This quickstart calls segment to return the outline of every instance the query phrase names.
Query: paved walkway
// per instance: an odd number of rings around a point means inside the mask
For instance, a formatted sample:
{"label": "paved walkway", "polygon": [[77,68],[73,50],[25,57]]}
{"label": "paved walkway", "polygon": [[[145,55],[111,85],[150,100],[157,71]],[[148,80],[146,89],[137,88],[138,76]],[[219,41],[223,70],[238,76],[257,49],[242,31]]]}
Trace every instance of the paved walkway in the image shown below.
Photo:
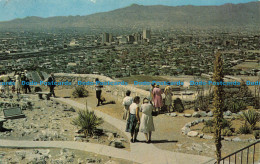
{"label": "paved walkway", "polygon": [[123,150],[109,146],[98,144],[80,142],[68,141],[29,141],[9,140],[2,140],[1,138],[0,143],[0,147],[5,148],[54,148],[62,148],[73,149],[90,152],[95,153],[102,155],[109,156],[116,158],[125,159],[131,161],[138,162],[137,160],[132,157],[129,151]]}
{"label": "paved walkway", "polygon": [[[130,156],[134,158],[130,159],[133,161],[133,160],[137,161],[141,163],[162,164],[198,164],[203,163],[212,159],[213,158],[203,156],[174,152],[159,149],[152,144],[140,143],[132,143],[130,144],[131,150]],[[107,122],[108,122],[115,127],[120,130],[130,139],[130,134],[125,132],[125,127],[126,123],[123,121],[115,118],[109,115],[97,110],[95,110],[96,115],[100,117],[101,117]],[[55,101],[58,101],[64,104],[66,104],[78,109],[86,109],[86,105],[77,102],[69,99],[61,98],[55,98]],[[88,108],[89,110],[93,110],[96,104],[89,102],[88,103]],[[138,139],[141,140],[145,140],[144,135],[138,135]]]}
{"label": "paved walkway", "polygon": [[[150,164],[198,164],[203,163],[212,159],[213,158],[203,156],[181,153],[168,151],[159,149],[152,144],[140,143],[130,143],[131,152],[124,150],[104,145],[90,143],[86,143],[70,141],[28,141],[6,140],[0,140],[0,147],[13,148],[64,148],[73,149],[95,153],[102,155],[123,159],[139,163]],[[109,123],[121,131],[130,139],[130,134],[125,132],[125,125],[126,125],[125,121],[120,120],[113,117],[100,111],[94,110],[98,117],[102,117],[105,121]],[[51,98],[54,100],[67,105],[72,106],[77,109],[86,109],[86,105],[77,102],[70,99],[62,98]],[[88,102],[88,109],[93,110],[95,106],[94,102]],[[143,135],[139,135],[138,138],[140,140],[145,140]]]}

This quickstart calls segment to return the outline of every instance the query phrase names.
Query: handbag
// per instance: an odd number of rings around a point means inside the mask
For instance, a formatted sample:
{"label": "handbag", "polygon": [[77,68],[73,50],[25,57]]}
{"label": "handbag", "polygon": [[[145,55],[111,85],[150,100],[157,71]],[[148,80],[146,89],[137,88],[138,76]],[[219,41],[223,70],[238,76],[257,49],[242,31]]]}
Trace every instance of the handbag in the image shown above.
{"label": "handbag", "polygon": [[152,111],[152,116],[157,116],[159,114],[156,112]]}

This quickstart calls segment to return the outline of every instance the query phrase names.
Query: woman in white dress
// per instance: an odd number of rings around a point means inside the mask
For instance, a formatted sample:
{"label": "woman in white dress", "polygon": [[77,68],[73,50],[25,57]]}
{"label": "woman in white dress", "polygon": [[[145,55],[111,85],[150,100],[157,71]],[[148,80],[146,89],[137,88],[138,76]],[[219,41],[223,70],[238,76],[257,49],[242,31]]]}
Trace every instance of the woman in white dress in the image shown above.
{"label": "woman in white dress", "polygon": [[16,82],[15,80],[15,87],[18,95],[19,93],[20,95],[21,88],[22,86],[21,81],[21,77],[19,72],[16,76],[15,74],[15,78]]}
{"label": "woman in white dress", "polygon": [[142,118],[141,116],[140,130],[143,134],[144,133],[146,139],[146,143],[150,143],[151,141],[151,137],[152,131],[155,131],[153,120],[152,112],[154,107],[152,106],[154,105],[150,104],[148,99],[146,98],[144,98],[143,103],[141,106]]}

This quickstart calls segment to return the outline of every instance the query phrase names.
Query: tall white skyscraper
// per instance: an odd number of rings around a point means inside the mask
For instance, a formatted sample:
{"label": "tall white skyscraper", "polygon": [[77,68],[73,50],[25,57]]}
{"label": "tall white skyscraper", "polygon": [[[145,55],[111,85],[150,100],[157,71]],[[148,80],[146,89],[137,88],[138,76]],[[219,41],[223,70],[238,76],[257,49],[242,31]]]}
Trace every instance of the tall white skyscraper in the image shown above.
{"label": "tall white skyscraper", "polygon": [[151,39],[151,30],[145,29],[143,31],[143,39]]}

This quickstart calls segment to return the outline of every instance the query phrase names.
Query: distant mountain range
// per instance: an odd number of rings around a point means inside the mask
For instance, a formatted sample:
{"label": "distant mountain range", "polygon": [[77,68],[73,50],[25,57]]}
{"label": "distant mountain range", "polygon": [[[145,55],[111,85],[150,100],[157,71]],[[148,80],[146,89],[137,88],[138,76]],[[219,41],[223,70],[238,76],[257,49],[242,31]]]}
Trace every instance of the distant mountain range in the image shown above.
{"label": "distant mountain range", "polygon": [[176,7],[156,5],[157,6],[145,6],[133,4],[131,6],[111,11],[84,16],[61,16],[45,18],[35,17],[27,17],[23,19],[17,19],[10,21],[0,22],[0,29],[41,29],[64,28],[94,28],[98,29],[111,28],[147,28],[158,29],[181,28],[203,28],[211,27],[224,28],[235,27],[242,28],[246,27],[251,28],[260,28],[260,2],[249,2],[251,3],[237,4],[227,4],[219,6],[180,6]]}

